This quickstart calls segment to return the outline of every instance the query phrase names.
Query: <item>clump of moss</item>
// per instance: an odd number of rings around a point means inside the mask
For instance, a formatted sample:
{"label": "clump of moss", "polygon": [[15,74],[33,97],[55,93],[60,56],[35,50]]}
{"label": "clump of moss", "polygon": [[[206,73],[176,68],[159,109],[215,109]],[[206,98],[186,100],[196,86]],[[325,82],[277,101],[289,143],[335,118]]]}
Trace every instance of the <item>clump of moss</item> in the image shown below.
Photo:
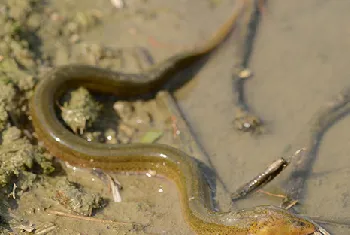
{"label": "clump of moss", "polygon": [[[45,157],[37,147],[30,144],[30,143],[26,138],[22,137],[22,133],[18,128],[14,127],[8,127],[2,134],[2,144],[0,147],[0,185],[3,186],[7,185],[11,180],[14,177],[26,179],[31,178],[31,181],[35,179],[31,176],[33,176],[29,171],[33,169],[34,165],[38,165],[41,169],[43,173],[47,174],[52,173],[55,169],[50,160],[46,159]],[[24,187],[20,189],[26,190],[28,183],[22,184]]]}
{"label": "clump of moss", "polygon": [[13,58],[23,67],[30,70],[36,70],[37,66],[37,59],[39,56],[40,52],[37,46],[40,43],[36,33],[42,22],[42,18],[40,16],[40,4],[41,0],[12,0],[10,1],[5,1],[1,8],[0,20],[0,24],[4,26],[0,30],[0,51],[2,52],[1,56],[4,58]]}
{"label": "clump of moss", "polygon": [[8,212],[8,208],[9,208],[8,202],[3,199],[5,198],[0,198],[0,234],[9,234],[9,226],[8,221],[12,219],[11,218]]}
{"label": "clump of moss", "polygon": [[62,205],[68,209],[80,215],[87,216],[91,216],[94,209],[101,208],[104,204],[102,197],[98,194],[89,193],[84,191],[79,185],[68,181],[65,177],[64,179],[60,180],[56,184],[56,192],[55,199]]}
{"label": "clump of moss", "polygon": [[19,64],[14,61],[16,60],[9,58],[4,58],[0,63],[0,70],[2,74],[0,78],[3,83],[7,84],[11,83],[15,85],[22,91],[30,91],[34,88],[35,84],[34,76],[33,73],[29,72],[28,70],[24,70],[20,68]]}
{"label": "clump of moss", "polygon": [[6,110],[5,105],[4,103],[0,102],[0,131],[2,131],[5,127],[7,124],[8,118],[8,114]]}
{"label": "clump of moss", "polygon": [[9,116],[8,111],[12,110],[16,108],[16,105],[14,101],[16,92],[14,87],[11,83],[6,81],[3,76],[0,75],[0,91],[1,89],[0,96],[0,131],[3,131],[5,128],[9,123]]}
{"label": "clump of moss", "polygon": [[49,13],[50,27],[45,29],[45,33],[49,34],[57,39],[57,37],[69,44],[74,44],[80,41],[80,34],[88,31],[95,26],[97,26],[101,21],[102,15],[98,10],[93,10],[82,12],[81,11],[77,12],[73,15],[70,14],[60,13],[52,9]]}
{"label": "clump of moss", "polygon": [[69,101],[64,103],[63,107],[61,107],[62,114],[62,118],[66,123],[74,132],[82,135],[86,127],[90,127],[97,118],[102,107],[99,103],[94,100],[92,96],[87,89],[81,87],[69,93],[70,97]]}

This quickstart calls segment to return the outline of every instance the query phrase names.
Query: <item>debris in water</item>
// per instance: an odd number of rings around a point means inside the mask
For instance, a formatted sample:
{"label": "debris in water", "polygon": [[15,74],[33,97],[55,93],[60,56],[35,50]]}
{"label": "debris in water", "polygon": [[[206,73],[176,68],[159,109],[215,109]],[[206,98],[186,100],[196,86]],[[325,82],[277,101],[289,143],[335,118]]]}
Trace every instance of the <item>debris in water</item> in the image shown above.
{"label": "debris in water", "polygon": [[125,7],[125,4],[123,0],[111,0],[112,5],[116,8],[119,9],[121,9]]}
{"label": "debris in water", "polygon": [[162,131],[149,131],[141,138],[140,143],[153,143],[155,142],[162,137],[163,133]]}

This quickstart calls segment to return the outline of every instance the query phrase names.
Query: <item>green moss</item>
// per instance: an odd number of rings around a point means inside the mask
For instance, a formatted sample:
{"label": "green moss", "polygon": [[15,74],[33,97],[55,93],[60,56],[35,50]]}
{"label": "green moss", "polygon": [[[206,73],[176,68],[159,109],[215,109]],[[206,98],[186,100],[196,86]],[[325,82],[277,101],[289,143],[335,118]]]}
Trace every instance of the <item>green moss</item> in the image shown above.
{"label": "green moss", "polygon": [[62,114],[62,118],[71,129],[76,133],[83,134],[84,130],[88,127],[92,125],[92,124],[97,118],[102,107],[99,103],[95,101],[87,89],[81,87],[69,93],[70,97],[69,101],[64,103],[63,107],[61,108]]}

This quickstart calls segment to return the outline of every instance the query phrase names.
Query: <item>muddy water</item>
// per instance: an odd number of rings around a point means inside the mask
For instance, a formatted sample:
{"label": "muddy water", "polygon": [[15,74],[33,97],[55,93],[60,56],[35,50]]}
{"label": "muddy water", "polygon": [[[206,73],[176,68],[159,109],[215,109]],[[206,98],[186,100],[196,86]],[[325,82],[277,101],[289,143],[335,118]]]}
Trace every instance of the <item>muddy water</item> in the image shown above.
{"label": "muddy water", "polygon": [[[350,19],[346,12],[350,9],[350,3],[345,1],[331,2],[309,1],[305,2],[289,1],[269,1],[269,6],[259,28],[250,65],[255,75],[252,79],[245,83],[247,101],[252,109],[262,117],[267,125],[269,133],[258,138],[234,132],[231,123],[234,114],[230,107],[232,98],[230,84],[230,63],[232,57],[230,48],[234,46],[232,41],[227,43],[206,65],[197,75],[193,86],[189,85],[177,94],[180,98],[180,103],[194,129],[209,153],[226,185],[232,190],[243,181],[247,181],[281,153],[285,145],[293,142],[299,133],[303,131],[308,121],[316,110],[345,86],[350,86],[348,65],[349,56],[346,52],[350,46],[350,31],[346,24]],[[350,124],[350,118],[345,118],[329,130],[324,137],[313,170],[313,175],[308,182],[306,198],[303,205],[303,211],[310,215],[331,218],[349,218],[350,214],[348,209],[349,193],[349,162],[348,158],[350,153],[348,128]],[[334,234],[348,234],[349,230],[337,227],[330,227]],[[256,194],[254,203],[266,202],[266,197]],[[278,186],[278,181],[265,189],[275,190]],[[253,203],[248,200],[242,204],[247,205]]]}
{"label": "muddy water", "polygon": [[[250,63],[250,67],[255,76],[245,82],[246,95],[249,105],[266,122],[268,132],[260,137],[235,132],[232,123],[234,115],[232,107],[231,69],[233,59],[234,35],[216,51],[193,77],[191,81],[175,93],[181,107],[194,131],[205,148],[225,184],[231,191],[263,169],[275,159],[279,157],[285,145],[293,142],[316,110],[343,87],[349,85],[348,54],[350,30],[346,23],[350,21],[349,11],[350,3],[346,1],[323,1],[312,0],[303,2],[299,1],[270,1],[260,25]],[[109,1],[103,0],[94,1],[90,0],[72,1],[67,0],[54,3],[63,10],[72,11],[93,8],[101,10],[104,15],[104,22],[102,26],[84,36],[83,41],[102,43],[117,47],[143,46],[150,50],[157,62],[183,48],[194,45],[210,35],[220,23],[226,19],[233,4],[231,0],[224,0],[215,8],[210,7],[210,1],[196,0],[171,1],[153,0],[146,1],[136,0],[126,0],[128,7],[121,12],[115,11]],[[350,198],[350,164],[347,158],[350,153],[348,128],[350,124],[350,118],[345,118],[328,131],[324,137],[311,177],[308,181],[306,196],[301,210],[308,215],[325,217],[327,219],[346,219],[350,217],[349,202]],[[148,216],[157,221],[149,231],[158,234],[189,234],[176,204],[168,204],[169,200],[161,200],[171,197],[175,200],[176,194],[171,184],[160,180],[148,184],[146,177],[133,178],[121,177],[122,183],[131,187],[125,192],[126,203],[130,203],[130,208],[123,204],[107,209],[105,213],[108,218],[119,213],[117,219],[123,220],[127,217],[137,220],[144,219]],[[158,191],[160,184],[168,194],[150,194],[151,204],[158,204],[157,216],[140,213],[139,205],[131,205],[148,194],[139,190]],[[245,200],[239,203],[237,207],[242,207],[265,203],[278,204],[279,200],[256,193],[253,200]],[[328,227],[335,234],[348,234],[350,230],[342,227]],[[264,190],[278,191],[279,183],[278,179]],[[63,218],[54,221],[64,227],[70,225]],[[103,229],[90,234],[108,233],[102,228],[97,229]],[[85,222],[76,225],[90,229]],[[174,232],[180,226],[183,230]],[[76,228],[66,231],[80,231]],[[192,71],[184,71],[183,76]],[[115,209],[118,213],[109,213]]]}

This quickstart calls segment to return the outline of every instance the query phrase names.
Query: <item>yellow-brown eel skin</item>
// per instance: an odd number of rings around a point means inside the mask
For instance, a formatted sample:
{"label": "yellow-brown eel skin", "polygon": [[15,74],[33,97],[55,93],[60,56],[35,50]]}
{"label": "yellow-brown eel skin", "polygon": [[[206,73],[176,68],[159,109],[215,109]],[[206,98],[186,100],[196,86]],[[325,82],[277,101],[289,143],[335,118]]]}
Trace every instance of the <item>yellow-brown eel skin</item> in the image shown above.
{"label": "yellow-brown eel skin", "polygon": [[184,217],[195,233],[202,235],[303,235],[319,234],[316,224],[309,220],[279,208],[270,206],[261,206],[245,210],[225,212],[216,212],[210,207],[207,183],[199,169],[198,161],[179,150],[165,145],[155,144],[142,144],[110,145],[87,142],[65,128],[56,115],[55,102],[68,88],[83,86],[93,91],[117,95],[122,98],[128,98],[158,91],[170,77],[177,71],[192,62],[197,58],[210,52],[224,40],[233,27],[236,21],[243,12],[256,9],[257,0],[236,0],[236,5],[230,18],[221,26],[216,34],[203,46],[177,54],[154,66],[144,73],[136,74],[128,74],[86,65],[66,65],[54,69],[41,79],[35,90],[30,102],[30,112],[34,128],[39,140],[43,142],[47,149],[55,156],[74,165],[90,168],[98,168],[111,171],[131,171],[145,172],[153,169],[158,174],[163,175],[176,182],[180,196]]}

